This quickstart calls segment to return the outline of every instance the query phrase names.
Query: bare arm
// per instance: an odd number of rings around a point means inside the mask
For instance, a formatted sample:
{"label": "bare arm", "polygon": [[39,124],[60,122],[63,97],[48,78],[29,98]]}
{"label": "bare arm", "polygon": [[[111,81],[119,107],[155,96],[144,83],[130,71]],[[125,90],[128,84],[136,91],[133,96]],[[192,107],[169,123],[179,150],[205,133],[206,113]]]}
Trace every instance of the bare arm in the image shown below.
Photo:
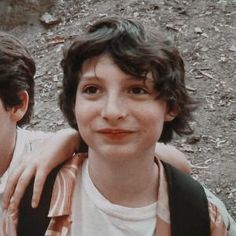
{"label": "bare arm", "polygon": [[166,162],[186,173],[189,174],[191,174],[191,168],[190,164],[187,159],[183,152],[180,151],[173,146],[171,145],[166,145],[162,143],[157,143],[156,146],[155,150],[156,154],[161,160]]}
{"label": "bare arm", "polygon": [[[70,129],[59,131],[51,138],[43,143],[41,149],[43,151],[36,150],[24,159],[19,168],[14,172],[10,178],[8,185],[4,194],[4,206],[6,209],[9,205],[9,201],[11,198],[11,203],[9,209],[16,210],[23,195],[25,190],[33,176],[35,175],[34,190],[33,189],[32,206],[37,207],[40,198],[44,183],[48,174],[49,174],[51,170],[72,156],[72,155],[78,147],[80,138],[78,132]],[[156,148],[156,155],[162,160],[169,163],[183,171],[187,173],[191,173],[191,168],[184,154],[171,145],[167,145],[159,143],[157,143]]]}
{"label": "bare arm", "polygon": [[32,206],[35,207],[37,206],[40,198],[44,183],[47,177],[51,170],[66,160],[71,157],[76,150],[79,145],[80,138],[77,131],[70,129],[64,129],[59,131],[39,144],[37,148],[30,153],[23,159],[21,163],[11,176],[8,181],[6,189],[4,193],[3,204],[3,208],[9,208],[13,210],[17,208],[26,188],[31,180],[35,175],[34,187],[32,201]]}

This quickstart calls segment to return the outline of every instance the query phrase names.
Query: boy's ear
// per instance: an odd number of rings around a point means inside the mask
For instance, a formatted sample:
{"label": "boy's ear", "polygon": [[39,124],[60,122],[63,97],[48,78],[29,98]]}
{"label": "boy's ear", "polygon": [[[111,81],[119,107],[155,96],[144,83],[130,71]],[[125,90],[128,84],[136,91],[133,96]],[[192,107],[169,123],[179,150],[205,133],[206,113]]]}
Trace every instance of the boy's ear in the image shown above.
{"label": "boy's ear", "polygon": [[172,121],[179,113],[179,108],[176,106],[175,106],[171,109],[169,109],[169,112],[168,110],[165,116],[165,121],[168,122]]}
{"label": "boy's ear", "polygon": [[25,91],[20,92],[19,97],[21,100],[21,104],[15,106],[11,108],[11,118],[16,122],[20,121],[23,118],[27,111],[29,102],[29,97],[28,92],[24,90]]}

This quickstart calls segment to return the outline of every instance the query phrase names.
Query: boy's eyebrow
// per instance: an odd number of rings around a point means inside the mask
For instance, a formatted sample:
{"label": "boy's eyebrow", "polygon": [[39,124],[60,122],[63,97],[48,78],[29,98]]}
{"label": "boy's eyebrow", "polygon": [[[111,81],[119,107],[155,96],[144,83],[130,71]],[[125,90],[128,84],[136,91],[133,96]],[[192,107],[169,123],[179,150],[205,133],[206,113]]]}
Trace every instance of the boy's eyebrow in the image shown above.
{"label": "boy's eyebrow", "polygon": [[94,73],[93,73],[89,72],[91,73],[86,73],[81,75],[81,79],[85,80],[98,79],[96,80],[101,79]]}
{"label": "boy's eyebrow", "polygon": [[[129,81],[141,81],[145,83],[152,83],[154,82],[153,78],[148,77],[144,78],[136,76],[130,75],[126,75],[125,78]],[[86,80],[91,80],[93,79],[98,80],[102,80],[102,77],[97,76],[96,74],[92,72],[87,72],[89,73],[85,73],[81,75],[81,79]]]}
{"label": "boy's eyebrow", "polygon": [[148,84],[152,84],[154,83],[154,79],[149,77],[144,77],[146,78],[142,77],[141,77],[130,75],[131,76],[127,76],[127,80],[131,81],[142,82],[142,83],[147,85]]}

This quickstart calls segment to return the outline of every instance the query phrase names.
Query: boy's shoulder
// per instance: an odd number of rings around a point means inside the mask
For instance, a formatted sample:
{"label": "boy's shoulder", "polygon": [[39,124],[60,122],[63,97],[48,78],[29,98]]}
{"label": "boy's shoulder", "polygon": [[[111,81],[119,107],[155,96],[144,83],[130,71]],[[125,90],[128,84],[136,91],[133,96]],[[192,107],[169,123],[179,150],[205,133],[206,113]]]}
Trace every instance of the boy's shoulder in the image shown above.
{"label": "boy's shoulder", "polygon": [[15,146],[13,152],[12,160],[11,163],[9,167],[9,173],[13,171],[17,166],[25,155],[33,150],[39,146],[46,138],[50,137],[51,133],[49,133],[38,131],[33,131],[17,127],[16,140]]}
{"label": "boy's shoulder", "polygon": [[174,235],[196,235],[209,236],[211,235],[210,218],[208,207],[208,200],[205,193],[204,189],[200,183],[195,180],[190,176],[180,171],[174,167],[164,162],[162,162],[165,172],[167,182],[168,186],[168,193],[170,213],[170,217],[172,232],[174,232]]}
{"label": "boy's shoulder", "polygon": [[21,137],[19,138],[27,137],[28,140],[33,141],[42,140],[48,138],[54,134],[52,132],[48,132],[36,130],[32,130],[21,128],[18,127],[17,130],[17,136]]}
{"label": "boy's shoulder", "polygon": [[26,152],[29,152],[33,150],[42,144],[46,139],[51,137],[53,134],[52,132],[48,132],[31,130],[20,128],[18,126],[17,130],[17,134],[16,145],[20,146],[24,146],[25,149],[29,151]]}
{"label": "boy's shoulder", "polygon": [[214,216],[211,218],[215,218],[214,217],[218,219],[220,215],[228,231],[229,236],[235,236],[236,234],[236,223],[227,210],[225,204],[214,194],[208,189],[204,187],[205,192],[209,203],[209,206],[211,213]]}
{"label": "boy's shoulder", "polygon": [[[221,202],[222,206],[224,205],[217,197],[202,186],[199,182],[194,179],[189,175],[182,172],[168,164],[163,163],[167,180],[168,186],[168,193],[170,210],[170,214],[172,231],[179,233],[176,235],[184,235],[185,231],[189,233],[189,235],[193,235],[193,229],[195,229],[194,233],[198,233],[195,235],[211,235],[211,231],[228,234],[229,235],[235,235],[231,232],[234,232],[235,223],[230,216],[225,207],[224,206],[224,213],[217,202]],[[227,221],[223,218],[226,217],[229,219]],[[188,224],[184,224],[184,222],[188,222]],[[231,225],[231,229],[227,226]]]}
{"label": "boy's shoulder", "polygon": [[[23,197],[20,205],[19,212],[19,216],[17,228],[17,232],[19,236],[26,235],[26,230],[28,235],[44,235],[49,224],[51,217],[57,216],[61,216],[71,211],[71,198],[75,184],[76,178],[87,156],[83,155],[76,154],[71,158],[67,161],[53,170],[51,172],[47,178],[44,186],[42,194],[41,199],[37,208],[31,208],[31,201],[33,189],[33,180],[32,180]],[[65,199],[59,202],[58,199]]]}

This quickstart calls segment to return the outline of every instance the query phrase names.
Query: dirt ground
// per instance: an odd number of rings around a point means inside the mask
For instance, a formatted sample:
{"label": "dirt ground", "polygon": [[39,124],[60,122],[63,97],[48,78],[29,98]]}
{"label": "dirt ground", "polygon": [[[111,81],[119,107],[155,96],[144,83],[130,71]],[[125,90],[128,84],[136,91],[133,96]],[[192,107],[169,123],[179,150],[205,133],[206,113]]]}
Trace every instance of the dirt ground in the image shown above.
{"label": "dirt ground", "polygon": [[236,104],[236,80],[235,71],[236,49],[236,0],[192,0],[188,1],[180,0],[146,0],[142,1],[136,0],[108,0],[30,1],[0,1],[1,13],[4,17],[0,17],[0,27],[5,30],[17,36],[27,44],[37,63],[35,113],[29,128],[46,130],[57,130],[67,125],[57,106],[57,95],[61,88],[62,74],[59,64],[63,49],[64,43],[80,33],[82,29],[96,19],[106,16],[120,15],[133,17],[154,26],[175,42],[184,57],[187,74],[186,81],[189,92],[193,97],[200,100],[199,108],[194,114],[195,119],[192,125],[195,130],[193,135],[186,137],[177,137],[173,143],[180,149],[186,153],[193,166],[193,175],[203,183],[225,202],[230,213],[236,220]]}

